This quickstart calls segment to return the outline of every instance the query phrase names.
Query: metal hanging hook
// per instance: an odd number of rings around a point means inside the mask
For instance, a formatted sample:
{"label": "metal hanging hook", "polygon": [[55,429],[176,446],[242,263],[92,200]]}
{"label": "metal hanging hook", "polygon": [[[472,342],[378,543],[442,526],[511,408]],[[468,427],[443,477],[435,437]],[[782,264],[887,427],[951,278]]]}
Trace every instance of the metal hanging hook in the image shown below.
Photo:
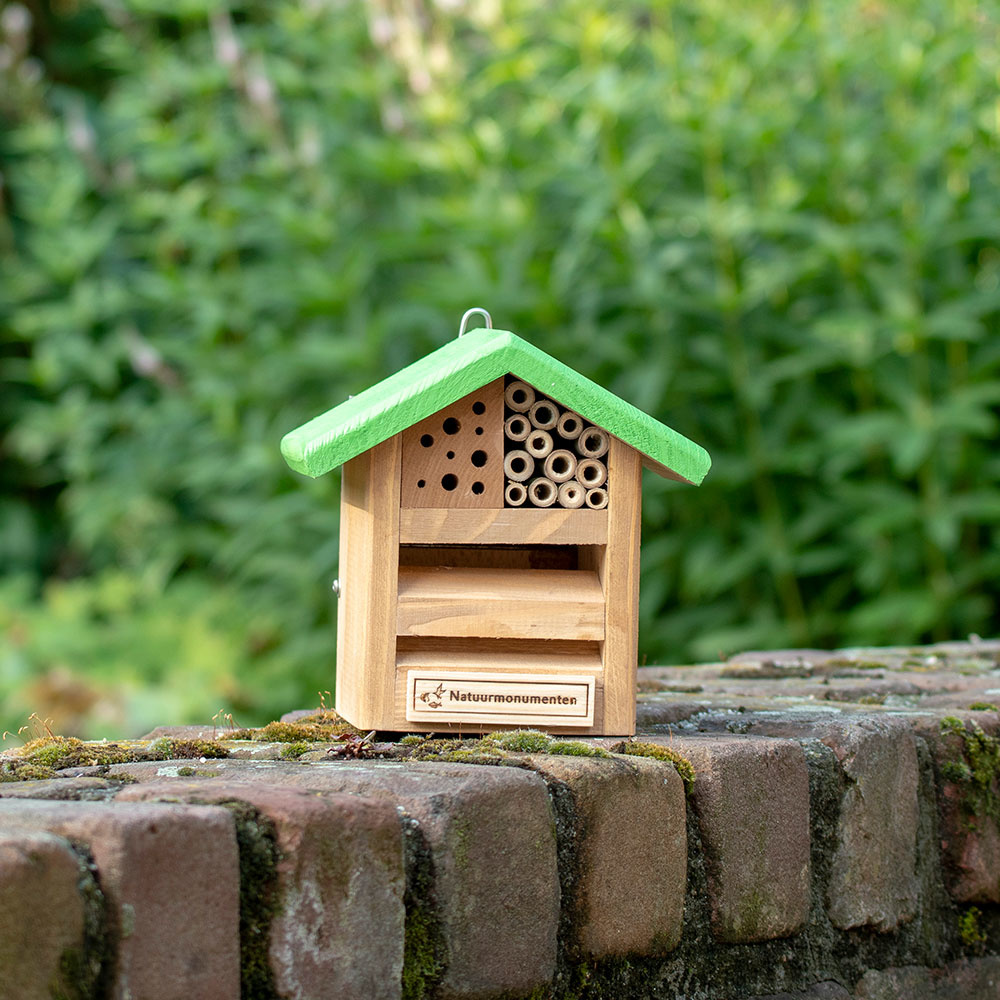
{"label": "metal hanging hook", "polygon": [[464,314],[461,319],[458,337],[463,336],[466,332],[468,322],[471,317],[478,314],[485,318],[485,325],[488,330],[493,328],[492,320],[490,314],[486,309],[479,307],[474,307],[467,310]]}

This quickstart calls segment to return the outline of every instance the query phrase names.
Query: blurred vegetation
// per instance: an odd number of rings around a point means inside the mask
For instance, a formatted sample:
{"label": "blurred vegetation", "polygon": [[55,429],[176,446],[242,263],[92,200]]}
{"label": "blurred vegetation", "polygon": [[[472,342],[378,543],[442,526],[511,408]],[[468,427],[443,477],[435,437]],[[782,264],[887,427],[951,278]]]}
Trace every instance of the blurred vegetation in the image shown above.
{"label": "blurred vegetation", "polygon": [[716,464],[699,491],[646,477],[640,653],[651,662],[684,662],[766,645],[913,642],[995,630],[1000,574],[1000,451],[995,447],[1000,399],[1000,14],[997,4],[954,0],[820,0],[792,3],[476,0],[297,0],[222,4],[205,0],[40,0],[0,12],[0,724],[10,728],[37,709],[65,732],[118,735],[231,710],[244,725],[314,701],[332,682],[338,476],[309,482],[287,471],[276,448],[281,434],[452,338],[463,309],[482,303],[506,326],[707,447]]}

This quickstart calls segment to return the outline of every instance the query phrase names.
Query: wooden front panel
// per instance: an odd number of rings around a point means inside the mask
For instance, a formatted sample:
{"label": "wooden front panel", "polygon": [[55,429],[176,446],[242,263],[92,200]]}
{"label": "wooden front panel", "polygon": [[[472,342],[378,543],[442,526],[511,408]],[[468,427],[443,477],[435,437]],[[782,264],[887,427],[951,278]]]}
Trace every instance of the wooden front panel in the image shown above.
{"label": "wooden front panel", "polygon": [[402,510],[400,517],[400,540],[402,544],[456,545],[543,544],[552,545],[605,544],[607,537],[607,510],[547,508],[526,508],[522,507],[493,510],[465,510],[443,509]]}
{"label": "wooden front panel", "polygon": [[439,723],[487,722],[516,726],[565,725],[586,727],[593,724],[595,685],[593,676],[557,674],[553,675],[494,671],[445,671],[429,669],[409,671],[407,677],[406,717],[408,722]]}
{"label": "wooden front panel", "polygon": [[[397,728],[420,731],[482,732],[500,728],[541,726],[549,732],[567,734],[600,734],[603,726],[603,673],[598,642],[502,640],[452,639],[400,637],[397,641],[396,708]],[[427,719],[418,718],[409,707],[415,678],[427,676],[433,670],[458,678],[472,674],[502,679],[516,676],[530,683],[553,679],[561,682],[574,677],[587,679],[593,686],[592,706],[593,718],[588,722],[589,714],[573,719],[558,715],[560,711],[576,711],[575,705],[558,710],[550,722],[540,722],[512,704],[505,718],[463,715],[451,722],[439,709],[445,707],[444,702],[435,707],[428,704]]]}
{"label": "wooden front panel", "polygon": [[403,508],[503,508],[503,379],[499,378],[402,432],[402,472],[400,503]]}
{"label": "wooden front panel", "polygon": [[601,640],[605,631],[605,611],[603,595],[596,573],[572,570],[483,569],[455,567],[429,568],[404,566],[399,569],[397,630],[399,635],[415,636],[546,639]]}

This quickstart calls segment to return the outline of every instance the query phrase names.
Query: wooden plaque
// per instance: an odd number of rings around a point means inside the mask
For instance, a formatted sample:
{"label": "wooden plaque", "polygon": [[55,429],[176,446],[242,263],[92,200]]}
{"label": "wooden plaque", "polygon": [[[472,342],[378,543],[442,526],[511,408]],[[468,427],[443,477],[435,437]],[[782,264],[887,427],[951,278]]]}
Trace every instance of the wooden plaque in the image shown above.
{"label": "wooden plaque", "polygon": [[516,673],[409,670],[407,676],[406,720],[413,722],[433,723],[508,724],[518,726],[589,726],[593,725],[595,682],[594,676],[552,675]]}

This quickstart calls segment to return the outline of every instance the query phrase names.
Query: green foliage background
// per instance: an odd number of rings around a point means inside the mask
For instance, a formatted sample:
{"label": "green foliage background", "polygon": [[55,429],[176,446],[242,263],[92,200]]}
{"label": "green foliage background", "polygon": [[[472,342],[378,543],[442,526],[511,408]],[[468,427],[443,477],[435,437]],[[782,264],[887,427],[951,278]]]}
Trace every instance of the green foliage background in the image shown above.
{"label": "green foliage background", "polygon": [[12,728],[34,709],[85,733],[120,733],[230,710],[245,724],[308,703],[332,683],[338,477],[306,482],[285,469],[276,446],[282,433],[445,342],[470,304],[709,448],[715,468],[698,492],[646,477],[640,652],[651,662],[685,662],[761,645],[912,642],[996,630],[1000,456],[995,446],[1000,398],[1000,10],[966,0],[805,0],[801,3],[467,0],[410,5],[394,0],[219,3],[201,0],[8,4],[0,17],[0,172],[0,723]]}

